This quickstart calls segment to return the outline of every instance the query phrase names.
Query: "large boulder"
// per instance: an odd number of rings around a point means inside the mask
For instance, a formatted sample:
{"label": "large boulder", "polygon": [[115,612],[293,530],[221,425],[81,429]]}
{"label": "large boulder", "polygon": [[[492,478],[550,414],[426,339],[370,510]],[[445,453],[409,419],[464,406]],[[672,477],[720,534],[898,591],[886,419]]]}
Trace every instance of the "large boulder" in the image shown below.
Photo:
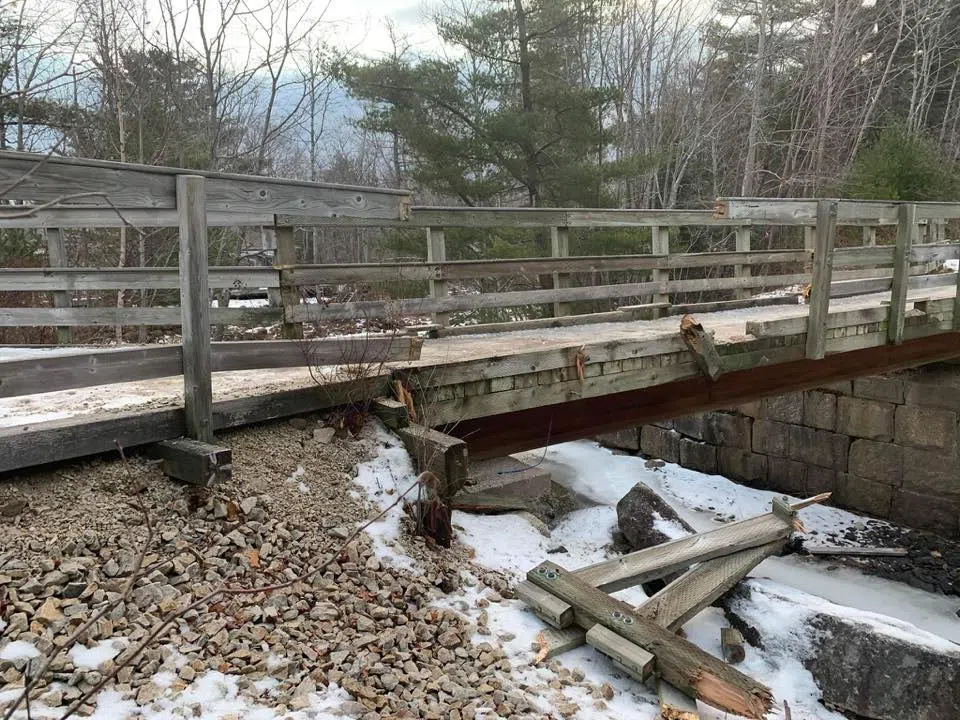
{"label": "large boulder", "polygon": [[795,657],[809,670],[821,692],[823,703],[861,717],[877,720],[944,720],[955,717],[960,706],[960,646],[902,621],[874,613],[836,605],[820,598],[767,580],[752,579],[741,583],[721,601],[730,620],[751,644],[763,646],[767,654],[777,656],[786,663]]}

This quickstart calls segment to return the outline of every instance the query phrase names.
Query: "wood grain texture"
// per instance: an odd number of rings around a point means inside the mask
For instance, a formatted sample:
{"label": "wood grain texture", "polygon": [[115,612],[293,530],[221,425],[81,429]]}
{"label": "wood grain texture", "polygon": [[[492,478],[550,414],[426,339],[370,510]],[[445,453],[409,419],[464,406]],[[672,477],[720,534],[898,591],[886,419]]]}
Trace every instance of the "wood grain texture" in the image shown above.
{"label": "wood grain texture", "polygon": [[897,238],[894,255],[894,263],[889,312],[888,335],[890,342],[897,344],[903,341],[903,336],[907,296],[909,288],[909,263],[914,234],[916,230],[916,206],[911,203],[899,205],[898,212],[898,221]]}
{"label": "wood grain texture", "polygon": [[[67,228],[113,228],[132,227],[139,228],[178,227],[179,222],[175,208],[125,208],[118,211],[108,207],[78,207],[67,204],[30,212],[31,205],[16,205],[16,217],[6,217],[0,211],[0,229],[18,229],[44,227]],[[255,227],[273,222],[273,214],[268,212],[215,212],[207,211],[207,227]],[[29,213],[26,217],[21,217],[25,213]]]}
{"label": "wood grain texture", "polygon": [[[297,339],[302,339],[304,335],[302,323],[290,321],[286,316],[286,310],[300,304],[300,294],[288,273],[281,269],[279,273],[281,303],[284,309],[284,319],[281,325],[281,337],[286,340]],[[294,229],[290,227],[276,227],[275,232],[277,246],[276,259],[280,266],[294,265],[297,261],[297,252],[294,240]]]}
{"label": "wood grain texture", "polygon": [[[45,228],[44,233],[47,246],[49,265],[54,268],[64,267],[68,264],[63,233],[59,227]],[[59,308],[69,308],[72,304],[71,294],[58,289],[59,291],[53,293],[54,307]],[[56,329],[57,343],[63,345],[72,343],[72,329],[68,326],[61,326]]]}
{"label": "wood grain texture", "polygon": [[821,200],[817,202],[817,228],[813,270],[812,289],[810,294],[807,330],[807,357],[814,359],[822,358],[825,353],[825,338],[826,323],[829,312],[829,305],[833,264],[833,256],[838,218],[838,202]]}
{"label": "wood grain texture", "polygon": [[[553,258],[567,258],[569,254],[569,228],[562,226],[555,226],[550,228],[551,236],[551,253]],[[568,274],[555,270],[553,274],[553,288],[558,289],[570,286],[570,279]],[[553,306],[553,318],[562,317],[570,314],[569,304],[555,302]]]}
{"label": "wood grain texture", "polygon": [[208,281],[208,241],[205,220],[205,179],[199,176],[176,176],[177,207],[180,217],[179,236],[181,283],[180,293],[181,304],[182,354],[184,385],[184,407],[187,437],[207,443],[213,442],[210,313],[210,297]]}
{"label": "wood grain texture", "polygon": [[[53,308],[0,308],[0,327],[37,326],[50,326],[65,325],[72,326],[129,325],[180,326],[183,312],[177,307],[151,307],[147,308],[125,307],[74,307],[61,309]],[[259,308],[213,308],[209,310],[209,318],[211,323],[255,327],[281,322],[281,308]]]}
{"label": "wood grain texture", "polygon": [[527,580],[570,604],[574,609],[577,624],[581,626],[599,624],[655,656],[658,671],[664,679],[692,697],[698,698],[719,709],[758,719],[763,718],[772,705],[772,696],[769,689],[694,645],[640,616],[628,605],[587,584],[571,573],[553,563],[545,562],[528,572]]}
{"label": "wood grain texture", "polygon": [[[817,204],[824,200],[765,198],[719,198],[714,213],[719,218],[734,221],[744,220],[755,224],[813,225],[817,217]],[[894,225],[898,223],[898,203],[890,201],[852,200],[825,200],[838,203],[838,225],[872,226]],[[917,221],[960,218],[960,202],[922,202],[917,204]]]}
{"label": "wood grain texture", "polygon": [[[430,227],[426,229],[427,241],[427,263],[442,263],[446,261],[446,250],[445,235],[443,229],[439,227]],[[438,279],[430,279],[429,284],[429,290],[431,298],[440,299],[447,299],[448,292],[447,281]],[[430,320],[435,324],[442,326],[449,325],[449,313],[433,312]]]}
{"label": "wood grain texture", "polygon": [[[0,269],[0,291],[42,291],[174,289],[179,289],[179,268],[148,268],[52,268],[36,269],[6,268]],[[208,284],[210,288],[270,288],[279,287],[279,272],[273,268],[243,267],[231,268],[209,267]]]}
{"label": "wood grain texture", "polygon": [[600,624],[595,624],[585,634],[584,638],[586,643],[606,655],[619,667],[623,669],[637,681],[644,682],[653,672],[656,664],[654,656],[650,653]]}

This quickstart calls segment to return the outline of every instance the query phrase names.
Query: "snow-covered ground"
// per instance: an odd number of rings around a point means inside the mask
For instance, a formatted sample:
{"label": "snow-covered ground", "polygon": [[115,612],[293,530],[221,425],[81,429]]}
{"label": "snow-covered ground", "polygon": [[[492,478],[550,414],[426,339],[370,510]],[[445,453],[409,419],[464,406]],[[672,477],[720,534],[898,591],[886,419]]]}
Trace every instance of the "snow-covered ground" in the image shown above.
{"label": "snow-covered ground", "polygon": [[[717,476],[710,476],[670,465],[657,469],[646,468],[643,458],[615,454],[586,440],[529,453],[529,460],[542,462],[556,481],[596,505],[569,513],[546,537],[519,515],[486,516],[455,512],[453,520],[458,540],[475,548],[474,563],[521,580],[529,569],[548,558],[570,569],[606,559],[612,531],[616,525],[616,502],[640,481],[657,491],[698,531],[709,530],[725,522],[768,512],[773,493],[749,489]],[[842,720],[842,716],[823,707],[813,678],[796,657],[806,618],[820,607],[839,611],[831,601],[869,625],[876,612],[900,619],[905,631],[934,645],[951,646],[943,637],[960,643],[960,629],[951,600],[850,570],[826,570],[825,566],[795,556],[768,559],[751,573],[759,584],[757,619],[784,641],[767,643],[763,651],[751,647],[740,669],[771,687],[779,701],[787,700],[795,716],[809,720]],[[610,684],[617,694],[604,710],[593,709],[590,700],[567,688],[567,699],[581,705],[577,718],[617,718],[656,719],[659,707],[652,690],[621,675],[603,656],[587,646],[559,656],[565,667],[582,669],[590,681]],[[546,626],[517,599],[485,606],[490,630],[503,639],[516,676],[536,688],[549,681],[551,670],[530,666],[535,654],[531,642]],[[381,452],[358,468],[357,483],[383,508],[413,482],[413,468],[397,438],[378,430]],[[722,658],[718,632],[725,623],[721,610],[709,607],[683,627],[689,639],[707,651]],[[399,542],[401,511],[396,508],[372,528],[380,557],[411,568]],[[809,531],[841,531],[863,521],[859,516],[835,508],[814,505],[799,514]],[[476,619],[480,612],[475,589],[448,595],[442,602]],[[646,597],[639,587],[615,595],[636,605]],[[540,698],[546,711],[557,698],[555,694]]]}

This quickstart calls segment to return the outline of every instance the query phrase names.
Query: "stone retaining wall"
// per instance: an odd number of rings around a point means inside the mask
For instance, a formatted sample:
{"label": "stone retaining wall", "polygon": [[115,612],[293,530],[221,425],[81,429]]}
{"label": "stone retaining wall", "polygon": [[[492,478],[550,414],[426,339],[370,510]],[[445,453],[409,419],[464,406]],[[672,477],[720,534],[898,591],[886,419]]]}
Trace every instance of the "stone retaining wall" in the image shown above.
{"label": "stone retaining wall", "polygon": [[960,365],[938,365],[887,376],[866,378],[809,391],[778,396],[721,411],[716,411],[605,435],[601,440],[609,446],[635,451],[707,473],[719,474],[755,487],[802,495],[831,491],[836,505],[951,537],[960,536],[960,460],[957,419],[960,414]]}

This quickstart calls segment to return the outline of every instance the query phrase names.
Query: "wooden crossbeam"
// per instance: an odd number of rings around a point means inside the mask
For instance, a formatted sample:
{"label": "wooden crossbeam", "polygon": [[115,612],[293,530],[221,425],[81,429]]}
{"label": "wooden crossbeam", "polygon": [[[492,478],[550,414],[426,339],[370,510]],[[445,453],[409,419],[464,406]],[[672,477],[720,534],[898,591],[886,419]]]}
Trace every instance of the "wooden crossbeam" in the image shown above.
{"label": "wooden crossbeam", "polygon": [[528,572],[527,580],[571,605],[578,625],[588,627],[598,624],[654,655],[658,671],[663,678],[691,697],[698,698],[716,708],[759,720],[772,708],[772,694],[768,688],[694,645],[636,613],[629,605],[582,581],[574,574],[551,562],[545,562]]}
{"label": "wooden crossbeam", "polygon": [[150,457],[162,460],[161,466],[164,474],[188,483],[204,487],[212,487],[231,478],[232,474],[232,453],[230,449],[186,438],[159,442],[149,447],[147,452]]}

